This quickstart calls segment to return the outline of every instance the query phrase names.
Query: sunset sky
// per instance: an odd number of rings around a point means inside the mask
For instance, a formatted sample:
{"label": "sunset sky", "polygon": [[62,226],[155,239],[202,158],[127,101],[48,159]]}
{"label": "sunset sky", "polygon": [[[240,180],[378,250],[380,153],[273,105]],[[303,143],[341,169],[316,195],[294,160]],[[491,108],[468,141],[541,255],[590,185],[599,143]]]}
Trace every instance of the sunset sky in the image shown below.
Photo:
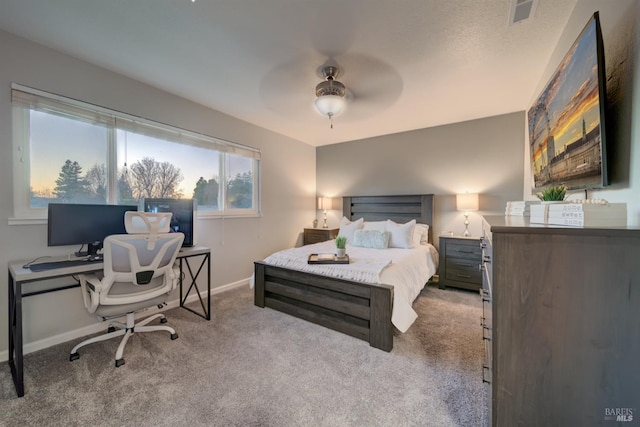
{"label": "sunset sky", "polygon": [[[53,190],[62,166],[67,159],[79,162],[85,174],[93,165],[105,163],[107,157],[106,128],[32,110],[31,131],[31,186],[34,191]],[[125,158],[129,166],[144,157],[151,157],[160,162],[169,162],[181,169],[184,179],[180,186],[184,197],[192,197],[196,181],[202,176],[206,179],[212,179],[217,172],[219,159],[216,151],[178,144],[129,132],[125,144],[124,131],[118,130],[118,170],[124,165]],[[228,174],[233,177],[238,173],[246,172],[250,162],[246,158],[229,157],[238,161],[230,161]]]}

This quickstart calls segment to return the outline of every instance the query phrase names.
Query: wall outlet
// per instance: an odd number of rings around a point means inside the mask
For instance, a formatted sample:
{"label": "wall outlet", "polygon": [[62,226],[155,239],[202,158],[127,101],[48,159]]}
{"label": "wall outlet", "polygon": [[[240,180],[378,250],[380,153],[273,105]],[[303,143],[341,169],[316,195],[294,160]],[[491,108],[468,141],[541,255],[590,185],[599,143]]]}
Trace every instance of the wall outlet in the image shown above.
{"label": "wall outlet", "polygon": [[440,275],[436,274],[432,276],[431,281],[431,282],[435,283],[439,283],[439,276]]}

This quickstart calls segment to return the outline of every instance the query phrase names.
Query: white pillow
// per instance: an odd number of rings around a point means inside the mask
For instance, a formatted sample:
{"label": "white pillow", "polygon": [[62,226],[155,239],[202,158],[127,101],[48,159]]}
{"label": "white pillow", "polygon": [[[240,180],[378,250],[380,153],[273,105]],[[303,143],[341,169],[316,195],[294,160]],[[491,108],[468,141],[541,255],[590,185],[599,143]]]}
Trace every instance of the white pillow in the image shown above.
{"label": "white pillow", "polygon": [[386,231],[387,221],[365,221],[362,230],[373,230],[382,232]]}
{"label": "white pillow", "polygon": [[387,220],[387,230],[390,234],[389,247],[396,248],[414,248],[413,239],[413,235],[416,224],[416,220],[412,220],[404,224],[398,224],[391,220]]}
{"label": "white pillow", "polygon": [[356,230],[358,230],[362,228],[364,221],[363,217],[355,221],[351,221],[344,216],[341,221],[340,227],[339,231],[338,236],[342,236],[347,238],[347,242],[349,243],[353,240],[353,236]]}
{"label": "white pillow", "polygon": [[414,231],[413,238],[413,242],[414,246],[424,245],[428,243],[428,234],[429,226],[425,224],[416,224]]}
{"label": "white pillow", "polygon": [[388,231],[366,230],[363,229],[354,231],[354,236],[351,245],[365,248],[384,249],[388,247],[388,244],[390,235]]}

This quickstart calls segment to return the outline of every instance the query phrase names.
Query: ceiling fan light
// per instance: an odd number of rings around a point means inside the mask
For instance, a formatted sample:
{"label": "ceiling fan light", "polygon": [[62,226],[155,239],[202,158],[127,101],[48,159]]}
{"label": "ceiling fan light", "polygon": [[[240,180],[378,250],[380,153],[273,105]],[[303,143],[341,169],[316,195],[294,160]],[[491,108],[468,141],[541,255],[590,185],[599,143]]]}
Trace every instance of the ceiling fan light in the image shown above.
{"label": "ceiling fan light", "polygon": [[344,97],[335,95],[323,95],[316,98],[315,103],[316,109],[322,114],[330,117],[335,116],[339,114],[344,110],[346,103]]}

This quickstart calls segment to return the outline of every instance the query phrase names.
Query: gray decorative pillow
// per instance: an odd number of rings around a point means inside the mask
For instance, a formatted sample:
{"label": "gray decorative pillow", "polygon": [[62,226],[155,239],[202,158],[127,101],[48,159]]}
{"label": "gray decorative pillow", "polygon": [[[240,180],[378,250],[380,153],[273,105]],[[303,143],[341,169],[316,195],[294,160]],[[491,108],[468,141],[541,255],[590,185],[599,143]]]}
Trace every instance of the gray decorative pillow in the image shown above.
{"label": "gray decorative pillow", "polygon": [[353,238],[350,244],[353,246],[363,247],[367,248],[384,249],[388,247],[390,233],[386,231],[366,230],[356,230]]}

